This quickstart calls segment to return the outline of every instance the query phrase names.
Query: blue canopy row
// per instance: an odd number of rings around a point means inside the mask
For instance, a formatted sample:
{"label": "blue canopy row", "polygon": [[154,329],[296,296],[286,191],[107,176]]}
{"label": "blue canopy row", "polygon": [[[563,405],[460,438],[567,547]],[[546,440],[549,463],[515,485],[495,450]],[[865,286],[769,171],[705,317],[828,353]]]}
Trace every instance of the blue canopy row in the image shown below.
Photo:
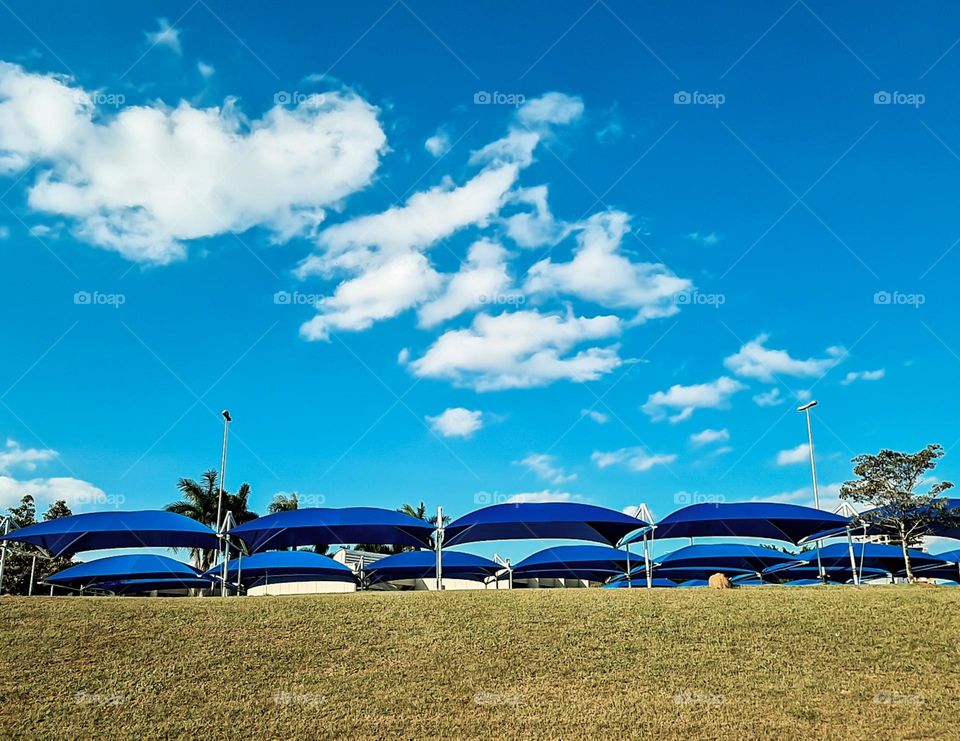
{"label": "blue canopy row", "polygon": [[[395,554],[379,560],[364,569],[364,575],[369,585],[390,581],[418,579],[432,579],[436,577],[436,552],[423,550]],[[442,573],[444,577],[476,581],[484,581],[504,568],[492,560],[472,554],[454,551],[442,554]]]}

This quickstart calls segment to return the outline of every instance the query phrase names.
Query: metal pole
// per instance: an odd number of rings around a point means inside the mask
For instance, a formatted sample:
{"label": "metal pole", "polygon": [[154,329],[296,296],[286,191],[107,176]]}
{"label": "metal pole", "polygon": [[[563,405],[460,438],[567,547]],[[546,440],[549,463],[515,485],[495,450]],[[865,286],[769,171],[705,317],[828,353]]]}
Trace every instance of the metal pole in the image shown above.
{"label": "metal pole", "polygon": [[633,587],[632,586],[631,561],[630,556],[630,546],[628,542],[626,545],[626,565],[627,563],[626,572],[628,585],[628,589]]}
{"label": "metal pole", "polygon": [[236,596],[240,596],[241,581],[242,573],[242,548],[238,554],[238,571],[236,580],[237,584]]}
{"label": "metal pole", "polygon": [[28,587],[28,596],[32,596],[33,586],[34,582],[36,561],[36,555],[33,555],[31,564],[30,581]]}
{"label": "metal pole", "polygon": [[[808,442],[810,458],[815,509],[820,510],[819,490],[816,469],[814,447],[812,435],[812,427],[810,411],[812,404],[807,404],[805,410],[808,433]],[[822,582],[826,581],[821,558],[821,541],[817,540],[815,544],[817,557],[818,577]]]}
{"label": "metal pole", "polygon": [[443,513],[442,506],[438,506],[437,515],[437,529],[435,535],[436,567],[436,590],[441,592],[443,588],[442,575],[442,552],[443,530]]}
{"label": "metal pole", "polygon": [[645,564],[646,586],[647,590],[652,588],[652,572],[649,555],[649,543],[648,534],[644,532],[644,558]]}
{"label": "metal pole", "polygon": [[854,585],[859,587],[860,581],[857,569],[856,560],[853,545],[851,530],[848,526],[846,530],[847,536],[849,556],[852,570],[853,572]]}
{"label": "metal pole", "polygon": [[[225,541],[224,535],[225,527],[225,519],[222,515],[223,505],[223,496],[225,489],[226,475],[226,462],[228,435],[228,428],[232,418],[228,410],[223,410],[221,414],[224,420],[224,431],[223,435],[220,477],[218,492],[217,525],[217,535]],[[225,542],[221,544],[224,550],[224,559],[221,589],[221,596],[226,596],[227,560],[228,548]]]}
{"label": "metal pole", "polygon": [[[7,542],[5,538],[0,545],[0,595],[3,595],[3,583],[7,546]],[[9,527],[10,517],[3,517],[3,534],[6,535],[9,533]]]}

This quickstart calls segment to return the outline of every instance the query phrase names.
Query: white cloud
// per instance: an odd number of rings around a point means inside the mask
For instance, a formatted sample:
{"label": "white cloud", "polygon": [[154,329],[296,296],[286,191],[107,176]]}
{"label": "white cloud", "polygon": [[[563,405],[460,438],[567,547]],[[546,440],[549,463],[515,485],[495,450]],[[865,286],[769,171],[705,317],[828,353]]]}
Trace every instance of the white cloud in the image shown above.
{"label": "white cloud", "polygon": [[445,130],[441,129],[425,140],[424,144],[425,150],[433,156],[438,158],[446,154],[451,149],[451,138]]}
{"label": "white cloud", "polygon": [[202,61],[198,61],[197,68],[202,77],[208,78],[214,75],[216,70],[213,66]]}
{"label": "white cloud", "polygon": [[15,440],[7,439],[5,448],[0,450],[0,473],[6,473],[15,468],[21,468],[28,471],[34,471],[39,463],[49,462],[58,456],[57,451],[50,449],[24,448]]}
{"label": "white cloud", "polygon": [[68,506],[75,511],[86,506],[92,509],[102,508],[106,504],[115,505],[122,502],[122,498],[109,496],[101,489],[88,482],[70,477],[37,478],[25,480],[19,480],[6,475],[0,475],[0,508],[6,509],[19,503],[22,497],[28,495],[33,496],[40,511],[56,500],[65,500]]}
{"label": "white cloud", "polygon": [[[781,492],[771,495],[765,495],[761,497],[755,497],[752,501],[763,501],[787,503],[810,507],[814,507],[815,503],[811,483],[794,490]],[[833,482],[819,485],[820,510],[828,512],[835,512],[842,502],[838,494],[843,482]]]}
{"label": "white cloud", "polygon": [[582,100],[577,97],[555,92],[551,92],[527,102],[518,110],[517,119],[521,124],[532,128],[550,124],[564,125],[573,122],[582,115],[584,108]]}
{"label": "white cloud", "polygon": [[469,438],[483,426],[482,418],[483,414],[481,411],[474,411],[461,407],[447,409],[439,415],[433,417],[429,416],[425,418],[435,432],[444,437],[452,437]]}
{"label": "white cloud", "polygon": [[508,236],[521,248],[533,248],[556,244],[569,232],[568,226],[554,218],[548,204],[548,187],[543,185],[515,190],[510,199],[509,203],[530,206],[532,210],[521,211],[506,217],[503,220]]}
{"label": "white cloud", "polygon": [[693,232],[687,235],[688,239],[701,245],[709,247],[718,244],[721,237],[714,232],[705,233],[697,232]]}
{"label": "white cloud", "polygon": [[784,402],[779,388],[775,387],[768,391],[759,393],[753,396],[753,400],[758,406],[765,407],[770,407],[779,405]]}
{"label": "white cloud", "polygon": [[624,465],[629,469],[636,472],[646,472],[658,465],[666,465],[674,462],[678,457],[674,454],[651,454],[638,447],[630,447],[608,452],[594,451],[590,459],[600,468],[606,468],[613,465]]}
{"label": "white cloud", "polygon": [[541,479],[557,485],[576,480],[577,474],[567,474],[562,466],[556,465],[556,459],[553,455],[532,453],[520,461],[514,461],[537,475]]}
{"label": "white cloud", "polygon": [[544,490],[537,492],[520,493],[512,495],[506,499],[506,503],[536,503],[567,502],[581,499],[581,497],[567,492],[552,490]]}
{"label": "white cloud", "polygon": [[0,225],[0,240],[4,240],[9,238],[11,233],[9,227],[5,225]]}
{"label": "white cloud", "polygon": [[785,450],[779,451],[776,457],[776,464],[782,466],[805,462],[809,459],[809,448],[808,444],[802,444],[793,448]]}
{"label": "white cloud", "polygon": [[0,62],[0,174],[37,166],[38,175],[28,191],[28,203],[34,210],[65,216],[73,220],[75,237],[140,262],[163,264],[184,258],[186,241],[265,226],[279,242],[315,230],[329,207],[338,206],[345,197],[369,184],[387,143],[375,108],[354,94],[333,92],[303,101],[294,108],[275,106],[260,119],[249,121],[229,98],[223,106],[199,109],[184,101],[174,108],[159,104],[125,107],[110,117],[101,116],[91,94],[59,76],[28,73],[16,65]]}
{"label": "white cloud", "polygon": [[609,422],[609,416],[606,414],[596,410],[586,408],[581,410],[581,416],[586,416],[588,417],[598,424],[605,424]]}
{"label": "white cloud", "polygon": [[401,365],[406,365],[409,360],[410,352],[409,348],[405,347],[398,352],[397,362]]}
{"label": "white cloud", "polygon": [[884,378],[885,374],[885,369],[872,370],[874,371],[848,372],[841,384],[844,385],[848,385],[858,380],[867,381],[875,381]]}
{"label": "white cloud", "polygon": [[718,442],[727,442],[731,438],[727,428],[717,430],[708,428],[698,433],[695,433],[690,436],[691,443],[696,446],[703,446]]}
{"label": "white cloud", "polygon": [[414,373],[420,377],[445,378],[480,391],[541,386],[560,380],[591,381],[622,365],[617,346],[588,348],[572,355],[568,354],[577,346],[584,342],[612,337],[621,333],[621,320],[615,316],[579,317],[572,315],[542,314],[536,311],[516,311],[495,316],[480,314],[475,317],[470,328],[448,331],[439,337],[423,356],[411,364]]}
{"label": "white cloud", "polygon": [[508,292],[511,282],[506,262],[507,251],[500,245],[487,240],[480,240],[469,248],[466,262],[456,274],[444,276],[445,286],[442,293],[435,298],[420,306],[418,313],[420,325],[424,327],[432,327],[465,311],[486,304],[492,304],[499,300],[523,300],[518,294]]}
{"label": "white cloud", "polygon": [[162,46],[168,48],[178,56],[182,55],[182,48],[180,40],[180,31],[172,27],[166,18],[157,18],[158,29],[155,31],[150,31],[144,32],[148,42],[152,46]]}
{"label": "white cloud", "polygon": [[820,377],[840,362],[846,353],[844,348],[836,346],[827,348],[825,358],[795,359],[787,351],[769,349],[764,346],[769,337],[766,333],[761,335],[742,346],[740,350],[724,360],[724,365],[737,375],[767,382],[771,382],[777,374],[800,377]]}
{"label": "white cloud", "polygon": [[[708,408],[723,409],[729,407],[729,398],[735,393],[747,387],[735,379],[723,376],[712,382],[687,386],[679,385],[672,386],[666,391],[659,391],[651,394],[642,409],[656,421],[668,419],[672,424],[688,419],[696,409]],[[680,410],[668,416],[667,409]]]}
{"label": "white cloud", "polygon": [[569,294],[610,308],[635,310],[639,321],[673,315],[679,310],[674,297],[693,288],[691,281],[676,276],[660,263],[631,262],[621,251],[622,241],[629,228],[629,215],[619,211],[607,211],[595,215],[575,227],[578,231],[576,248],[571,262],[557,263],[548,258],[537,263],[530,268],[525,290],[532,294]]}

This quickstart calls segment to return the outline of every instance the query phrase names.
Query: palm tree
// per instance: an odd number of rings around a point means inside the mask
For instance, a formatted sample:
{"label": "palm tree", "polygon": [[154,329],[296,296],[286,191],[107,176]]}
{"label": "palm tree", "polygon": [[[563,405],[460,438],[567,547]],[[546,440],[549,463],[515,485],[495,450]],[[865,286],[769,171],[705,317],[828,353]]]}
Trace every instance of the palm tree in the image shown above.
{"label": "palm tree", "polygon": [[[204,473],[200,482],[182,477],[178,483],[178,488],[183,498],[166,506],[165,510],[189,517],[213,529],[217,528],[217,515],[219,491],[217,470],[209,470]],[[223,513],[230,512],[237,525],[258,518],[257,514],[247,509],[250,490],[249,484],[243,483],[235,494],[223,491]],[[191,557],[196,567],[202,571],[209,570],[214,558],[214,551],[200,548],[191,548]]]}
{"label": "palm tree", "polygon": [[273,500],[268,507],[268,513],[273,514],[281,512],[296,510],[299,508],[299,500],[297,492],[293,492],[289,496],[283,493],[279,493],[275,495]]}
{"label": "palm tree", "polygon": [[[406,502],[397,509],[397,511],[417,519],[422,520],[432,525],[436,526],[438,521],[436,515],[428,517],[425,503],[422,500],[416,507]],[[359,550],[363,550],[372,553],[395,554],[420,549],[416,547],[400,545],[359,544],[354,547]],[[450,520],[450,516],[444,515],[443,520],[444,525],[448,524]]]}

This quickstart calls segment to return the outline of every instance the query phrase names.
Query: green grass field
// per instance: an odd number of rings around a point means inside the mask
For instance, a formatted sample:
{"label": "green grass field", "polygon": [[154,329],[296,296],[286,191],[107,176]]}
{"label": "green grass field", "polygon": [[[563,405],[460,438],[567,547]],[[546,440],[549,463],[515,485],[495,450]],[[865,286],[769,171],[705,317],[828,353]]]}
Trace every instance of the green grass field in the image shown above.
{"label": "green grass field", "polygon": [[735,590],[549,590],[425,593],[367,593],[307,597],[171,599],[83,598],[3,598],[0,603],[5,668],[0,673],[0,737],[85,738],[189,736],[215,738],[495,737],[832,738],[957,738],[960,718],[960,588],[920,587],[746,588]]}

